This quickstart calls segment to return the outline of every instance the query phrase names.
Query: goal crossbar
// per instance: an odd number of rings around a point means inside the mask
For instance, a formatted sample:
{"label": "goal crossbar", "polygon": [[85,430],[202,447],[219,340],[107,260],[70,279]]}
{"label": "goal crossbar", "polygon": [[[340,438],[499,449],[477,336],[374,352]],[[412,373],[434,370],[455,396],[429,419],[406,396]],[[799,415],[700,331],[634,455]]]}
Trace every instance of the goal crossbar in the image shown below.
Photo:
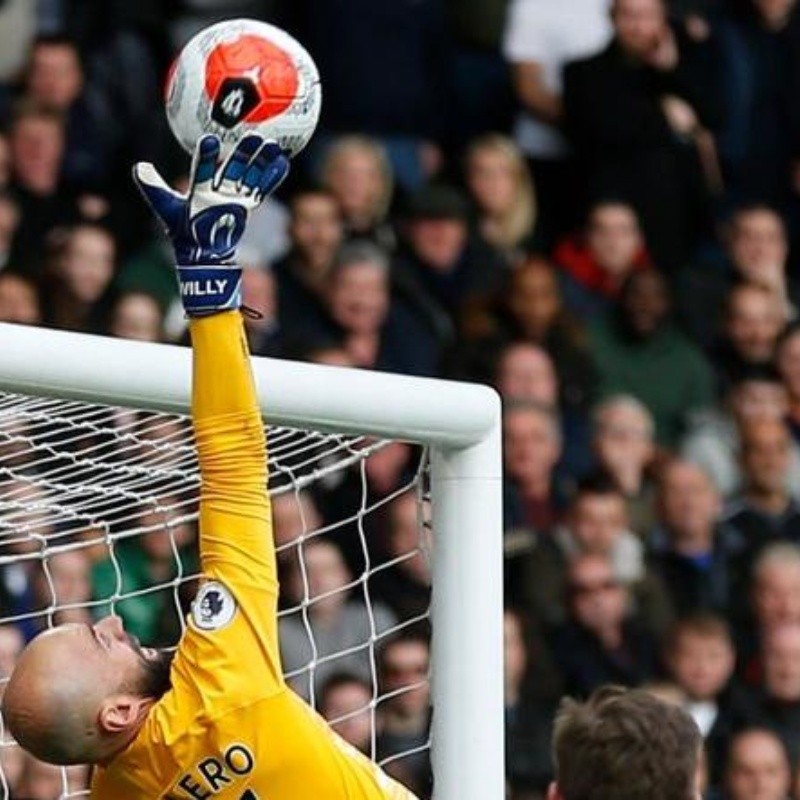
{"label": "goal crossbar", "polygon": [[[502,491],[500,403],[496,392],[483,386],[254,357],[253,366],[263,415],[270,424],[391,438],[427,445],[430,449],[433,524],[436,540],[433,559],[433,704],[432,756],[437,800],[502,800],[504,793],[502,642]],[[188,413],[190,398],[191,354],[187,348],[138,342],[0,323],[0,389],[29,395],[58,397],[146,410]]]}

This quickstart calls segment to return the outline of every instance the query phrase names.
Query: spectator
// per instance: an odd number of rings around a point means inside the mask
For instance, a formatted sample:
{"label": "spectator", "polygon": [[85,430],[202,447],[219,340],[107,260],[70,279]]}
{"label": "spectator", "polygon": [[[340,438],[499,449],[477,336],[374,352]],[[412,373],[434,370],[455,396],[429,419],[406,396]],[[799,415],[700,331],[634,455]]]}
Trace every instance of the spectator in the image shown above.
{"label": "spectator", "polygon": [[800,446],[800,325],[795,323],[786,328],[777,343],[776,362],[781,377],[788,394],[788,406],[787,421],[795,444]]}
{"label": "spectator", "polygon": [[496,375],[498,351],[510,342],[527,342],[543,347],[550,356],[558,376],[561,408],[571,410],[579,416],[584,416],[593,398],[595,386],[595,370],[589,358],[583,331],[578,323],[564,310],[556,272],[552,265],[542,257],[531,257],[517,266],[507,278],[506,285],[498,297],[467,309],[464,315],[464,340],[451,352],[447,367],[450,376],[489,382]]}
{"label": "spectator", "polygon": [[546,246],[552,245],[555,238],[569,230],[577,221],[574,208],[577,177],[570,161],[568,145],[562,133],[563,111],[562,86],[562,71],[567,62],[593,54],[606,45],[611,34],[608,18],[608,4],[603,0],[577,0],[571,3],[542,3],[535,0],[512,0],[509,8],[503,50],[512,68],[517,98],[521,109],[513,134],[530,163],[541,201],[543,237]]}
{"label": "spectator", "polygon": [[59,113],[26,104],[17,108],[11,123],[9,138],[13,176],[12,186],[19,205],[21,222],[15,236],[15,258],[17,264],[35,272],[41,270],[42,246],[48,232],[56,226],[75,222],[78,213],[75,196],[71,189],[60,182],[65,143],[64,123]]}
{"label": "spectator", "polygon": [[535,661],[542,659],[544,643],[540,642],[535,650],[530,647],[521,615],[508,608],[504,614],[504,653],[506,749],[506,775],[512,798],[522,800],[545,790],[552,778],[552,768],[548,746],[557,697],[549,696],[539,688],[541,681],[537,680]]}
{"label": "spectator", "polygon": [[598,467],[615,483],[626,499],[628,517],[633,530],[641,536],[645,536],[654,523],[654,487],[647,473],[655,456],[654,421],[647,408],[633,396],[617,395],[608,398],[596,406],[592,414],[593,428],[592,443]]}
{"label": "spectator", "polygon": [[764,201],[785,207],[791,198],[791,167],[795,152],[796,120],[793,105],[800,42],[795,0],[753,0],[746,4],[728,6],[718,25],[723,48],[719,56],[725,78],[723,86],[727,117],[720,141],[730,196],[751,201]]}
{"label": "spectator", "polygon": [[108,331],[112,336],[135,340],[151,342],[162,342],[165,338],[163,312],[156,298],[146,292],[130,290],[121,294],[115,299],[110,312]]}
{"label": "spectator", "polygon": [[276,279],[270,269],[256,266],[248,266],[242,272],[242,297],[244,305],[256,313],[245,315],[245,326],[251,353],[261,356],[279,357],[284,354],[284,338],[278,315],[278,306],[276,294]]}
{"label": "spectator", "polygon": [[477,214],[477,229],[480,235],[497,251],[503,254],[510,265],[515,264],[534,239],[537,211],[536,200],[532,179],[527,165],[522,154],[512,140],[499,134],[486,134],[471,143],[467,151],[465,173],[466,183]]}
{"label": "spectator", "polygon": [[671,300],[665,279],[656,271],[646,271],[630,275],[623,288],[617,306],[610,316],[593,324],[590,333],[591,348],[600,376],[601,392],[606,395],[620,393],[634,395],[647,406],[655,421],[656,439],[660,445],[673,446],[683,432],[690,412],[707,407],[713,402],[713,388],[711,371],[703,355],[669,321]]}
{"label": "spectator", "polygon": [[773,420],[751,422],[743,427],[741,434],[741,458],[743,474],[743,490],[733,498],[726,512],[726,522],[741,535],[750,553],[756,552],[769,543],[776,541],[789,541],[800,544],[800,509],[789,491],[787,477],[790,463],[791,443],[789,432],[782,421]]}
{"label": "spectator", "polygon": [[430,716],[429,649],[428,638],[414,628],[408,630],[387,641],[379,656],[380,695],[386,698],[378,707],[380,733],[377,744],[377,760],[410,751],[419,750],[390,764],[388,772],[401,780],[421,798],[430,796],[431,777],[428,748]]}
{"label": "spectator", "polygon": [[657,266],[666,270],[676,270],[689,256],[708,217],[708,201],[700,161],[701,141],[720,124],[719,84],[713,44],[692,38],[683,28],[669,26],[664,0],[614,0],[611,11],[615,38],[601,54],[569,64],[564,72],[564,101],[566,125],[574,143],[590,193],[626,197],[638,211],[649,247]]}
{"label": "spectator", "polygon": [[718,787],[722,778],[721,770],[732,736],[749,722],[753,711],[741,692],[731,683],[735,662],[735,651],[728,624],[720,617],[706,613],[686,617],[675,624],[666,641],[665,652],[669,675],[686,697],[684,707],[694,720],[703,737],[710,771],[710,784]]}
{"label": "spectator", "polygon": [[292,245],[289,253],[275,264],[274,273],[277,285],[278,319],[285,336],[290,343],[317,338],[326,326],[325,293],[330,271],[343,237],[341,210],[335,196],[324,189],[311,188],[298,191],[291,200],[289,232]]}
{"label": "spectator", "polygon": [[[180,515],[180,510],[175,500],[166,500],[157,508],[144,510],[132,527],[139,529],[141,535],[121,540],[115,548],[92,566],[91,575],[93,600],[104,601],[123,596],[114,603],[114,612],[123,619],[126,629],[141,640],[154,646],[175,644],[181,629],[182,608],[176,608],[176,599],[172,582],[180,574],[193,574],[196,556],[192,548],[196,534],[193,525]],[[107,605],[94,606],[93,612],[98,618],[110,612]],[[142,592],[146,587],[161,586],[159,591]]]}
{"label": "spectator", "polygon": [[60,767],[40,761],[26,753],[24,770],[18,788],[20,798],[30,797],[39,800],[58,800],[63,797],[72,794],[85,793],[89,785],[89,768],[83,765],[64,767]]}
{"label": "spectator", "polygon": [[[413,191],[425,182],[438,156],[435,144],[445,131],[442,111],[446,106],[451,49],[449,45],[443,4],[432,0],[422,0],[412,6],[376,3],[371,0],[353,0],[341,8],[330,5],[326,0],[305,0],[300,4],[305,24],[299,32],[301,40],[313,55],[325,82],[325,99],[318,137],[321,146],[332,135],[355,131],[377,138],[386,150],[398,183],[405,191]],[[374,80],[376,65],[380,65],[381,81]]]}
{"label": "spectator", "polygon": [[567,571],[572,560],[585,554],[600,555],[611,563],[615,580],[629,592],[632,607],[648,630],[661,634],[671,622],[671,608],[663,586],[658,578],[649,573],[645,563],[643,543],[629,530],[624,498],[612,482],[601,477],[582,481],[579,485],[565,517],[565,523],[557,528],[551,536],[539,536],[534,549],[521,560],[518,576],[519,602],[529,610],[531,617],[547,625],[563,624],[567,618],[566,595]]}
{"label": "spectator", "polygon": [[788,316],[793,316],[800,300],[800,287],[789,273],[788,256],[789,244],[785,222],[780,214],[772,207],[762,204],[744,204],[735,209],[724,229],[723,242],[726,257],[724,264],[692,262],[676,275],[676,296],[678,303],[678,314],[682,325],[693,339],[706,348],[710,347],[724,324],[726,300],[732,289],[739,283],[756,285],[773,292],[781,301]]}
{"label": "spectator", "polygon": [[504,401],[524,401],[533,402],[560,413],[563,450],[559,468],[569,475],[582,475],[588,472],[591,466],[591,455],[589,451],[589,427],[584,414],[573,406],[562,394],[555,366],[549,354],[540,345],[524,341],[516,341],[504,346],[498,353],[494,384]]}
{"label": "spectator", "polygon": [[111,118],[112,110],[95,90],[86,83],[80,55],[76,43],[67,38],[58,36],[39,37],[33,44],[24,82],[23,96],[26,101],[63,116],[66,123],[65,133],[66,137],[62,176],[74,185],[95,189],[106,183],[113,171],[112,163],[114,140],[119,120]]}
{"label": "spectator", "polygon": [[733,738],[728,753],[725,768],[725,800],[788,800],[791,778],[791,769],[786,751],[780,738],[773,732],[765,728],[749,728],[740,732]]}
{"label": "spectator", "polygon": [[61,329],[86,332],[99,332],[104,309],[100,307],[115,275],[116,246],[112,235],[105,229],[95,225],[83,223],[54,235],[52,247],[53,251],[49,273],[48,301],[46,311],[48,324]]}
{"label": "spectator", "polygon": [[[334,542],[314,537],[301,546],[305,567],[304,576],[299,564],[294,564],[288,577],[286,591],[295,612],[280,619],[279,627],[282,659],[285,672],[290,675],[293,687],[305,698],[316,696],[322,685],[334,672],[347,671],[369,680],[370,675],[370,654],[362,648],[348,654],[348,649],[364,642],[374,634],[385,634],[395,623],[394,615],[381,603],[374,602],[369,610],[363,600],[349,597],[352,578],[340,550]],[[314,647],[309,636],[313,636]]]}
{"label": "spectator", "polygon": [[[91,591],[90,566],[86,553],[81,550],[64,550],[55,554],[44,560],[37,571],[33,582],[34,598],[34,606],[40,615],[36,622],[40,631],[49,626],[65,623],[76,623],[85,624],[92,621],[88,608],[92,595]],[[51,611],[57,607],[58,611]]]}
{"label": "spectator", "polygon": [[421,189],[409,199],[406,209],[404,223],[404,247],[394,265],[395,282],[403,297],[424,316],[443,342],[452,337],[465,304],[488,297],[500,287],[505,272],[501,255],[469,232],[469,203],[457,190],[444,185],[435,185]]}
{"label": "spectator", "polygon": [[[739,456],[740,444],[740,428],[753,421],[782,421],[788,412],[787,393],[773,368],[753,365],[742,370],[729,385],[724,406],[698,413],[692,421],[692,425],[681,445],[681,452],[685,458],[702,466],[713,480],[721,494],[726,497],[741,489],[742,479]],[[788,486],[796,486],[800,478],[800,450],[795,442],[792,448],[791,463],[787,476]]]}
{"label": "spectator", "polygon": [[0,275],[0,321],[34,325],[42,325],[42,314],[38,290],[33,281],[23,275],[8,271],[3,271]]}
{"label": "spectator", "polygon": [[321,172],[322,184],[337,200],[341,211],[345,234],[350,238],[369,239],[388,251],[393,250],[395,242],[394,233],[387,220],[394,189],[392,168],[385,151],[380,143],[368,137],[351,135],[338,138],[327,150]]}
{"label": "spectator", "polygon": [[25,643],[24,638],[20,629],[12,624],[4,624],[0,626],[0,695],[4,689],[6,683],[12,672]]}
{"label": "spectator", "polygon": [[650,562],[665,584],[676,612],[680,616],[703,611],[728,614],[736,588],[736,570],[741,548],[739,537],[733,531],[719,523],[721,504],[719,495],[709,477],[701,468],[687,461],[667,462],[660,475],[658,504],[660,521],[652,537]]}
{"label": "spectator", "polygon": [[374,727],[373,691],[369,682],[360,677],[346,673],[334,673],[325,683],[319,692],[318,708],[321,715],[346,742],[368,756],[372,752]]}
{"label": "spectator", "polygon": [[382,251],[369,242],[352,242],[341,250],[329,276],[327,295],[329,312],[332,322],[331,341],[339,343],[347,352],[356,366],[417,375],[434,375],[438,366],[439,352],[433,337],[400,300],[391,304],[389,264]]}
{"label": "spectator", "polygon": [[407,490],[393,499],[388,507],[386,538],[386,556],[388,561],[398,561],[393,568],[380,570],[372,577],[371,584],[374,588],[375,596],[386,602],[401,621],[420,616],[427,612],[430,607],[431,587],[431,554],[433,539],[430,529],[430,521],[423,517],[430,512],[429,508],[420,508],[420,501],[415,490]]}
{"label": "spectator", "polygon": [[628,203],[618,200],[601,200],[590,208],[585,229],[581,234],[563,239],[554,251],[554,259],[561,268],[560,280],[566,306],[577,318],[584,319],[595,317],[610,310],[628,276],[635,272],[650,268],[652,265],[639,224],[637,213]]}
{"label": "spectator", "polygon": [[727,298],[723,337],[717,348],[714,359],[718,374],[720,386],[723,390],[742,372],[752,365],[761,366],[772,364],[777,341],[786,323],[786,315],[780,299],[772,290],[756,284],[742,284],[733,288]]}
{"label": "spectator", "polygon": [[634,687],[655,676],[657,659],[655,640],[632,618],[628,617],[629,597],[627,589],[615,577],[610,560],[598,554],[587,554],[576,558],[569,566],[567,589],[570,618],[567,623],[556,630],[553,642],[555,656],[564,676],[566,692],[584,697],[603,684],[612,683]]}
{"label": "spectator", "polygon": [[505,467],[504,496],[504,527],[507,533],[511,530],[523,528],[534,533],[548,533],[558,521],[564,505],[564,491],[555,473],[555,468],[561,453],[561,439],[558,421],[551,410],[532,403],[517,402],[507,405],[503,418],[504,461]]}
{"label": "spectator", "polygon": [[14,239],[20,223],[20,210],[16,201],[10,193],[0,189],[0,269],[7,269],[12,258]]}
{"label": "spectator", "polygon": [[787,750],[791,765],[797,764],[800,753],[800,626],[795,624],[780,626],[765,634],[762,642],[763,687],[759,695],[759,719],[761,724],[772,730],[779,736]]}

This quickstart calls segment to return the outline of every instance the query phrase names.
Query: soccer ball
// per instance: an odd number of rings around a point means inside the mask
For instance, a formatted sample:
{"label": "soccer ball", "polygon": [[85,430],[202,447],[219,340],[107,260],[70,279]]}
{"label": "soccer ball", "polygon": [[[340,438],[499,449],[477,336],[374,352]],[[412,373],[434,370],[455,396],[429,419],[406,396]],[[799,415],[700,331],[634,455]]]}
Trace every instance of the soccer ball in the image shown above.
{"label": "soccer ball", "polygon": [[172,67],[166,85],[166,110],[172,132],[187,151],[192,153],[199,138],[208,133],[217,135],[227,150],[249,131],[274,140],[293,157],[309,142],[318,121],[321,104],[321,91],[318,70],[309,53],[287,32],[266,23],[245,18],[217,23],[199,32],[183,48]]}

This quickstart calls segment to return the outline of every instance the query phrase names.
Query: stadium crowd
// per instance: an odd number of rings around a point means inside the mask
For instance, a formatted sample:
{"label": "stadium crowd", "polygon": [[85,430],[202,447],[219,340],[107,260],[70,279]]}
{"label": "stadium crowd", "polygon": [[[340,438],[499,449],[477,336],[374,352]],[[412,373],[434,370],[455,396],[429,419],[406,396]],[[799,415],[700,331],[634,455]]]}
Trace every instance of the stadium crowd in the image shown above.
{"label": "stadium crowd", "polygon": [[[257,213],[243,248],[246,304],[261,313],[246,321],[254,354],[492,383],[504,399],[507,777],[511,800],[541,798],[552,773],[548,741],[554,712],[561,695],[585,696],[605,682],[645,687],[686,707],[704,735],[706,796],[719,800],[800,800],[800,91],[800,9],[796,0],[144,0],[114,0],[3,0],[0,11],[0,321],[160,342],[184,342],[185,329],[168,249],[128,179],[134,160],[153,160],[180,185],[189,164],[165,126],[161,88],[175,50],[198,28],[224,17],[251,16],[284,25],[307,46],[320,67],[324,94],[321,127],[277,197]],[[431,577],[422,554],[372,578],[372,611],[340,592],[365,566],[346,536],[315,539],[305,550],[305,577],[286,559],[283,604],[297,601],[303,582],[324,599],[310,607],[307,621],[286,618],[281,627],[283,658],[291,670],[309,660],[308,624],[323,655],[347,649],[425,611]],[[101,550],[70,551],[50,560],[46,586],[21,563],[0,567],[0,618],[46,606],[51,592],[80,620],[89,613],[82,604],[109,597],[121,579],[129,592],[173,578],[175,541],[191,564],[195,530],[186,525],[128,541],[113,564]],[[429,797],[427,633],[415,627],[387,640],[379,652],[378,757],[413,751],[390,765],[421,797]],[[297,691],[315,694],[320,709],[352,744],[370,752],[373,692],[368,661],[356,650],[295,682]],[[275,499],[276,540],[289,546],[300,531],[329,524],[361,488],[346,482],[335,491]],[[369,532],[387,559],[412,551],[419,535],[416,497],[402,492]],[[62,792],[59,771],[2,748],[3,769],[13,797],[46,800]],[[136,594],[119,607],[133,633],[150,643],[173,643],[179,630],[158,595]],[[371,457],[366,475],[372,499],[391,497],[413,469],[415,452],[398,443]],[[0,670],[6,676],[33,626],[0,625]]]}

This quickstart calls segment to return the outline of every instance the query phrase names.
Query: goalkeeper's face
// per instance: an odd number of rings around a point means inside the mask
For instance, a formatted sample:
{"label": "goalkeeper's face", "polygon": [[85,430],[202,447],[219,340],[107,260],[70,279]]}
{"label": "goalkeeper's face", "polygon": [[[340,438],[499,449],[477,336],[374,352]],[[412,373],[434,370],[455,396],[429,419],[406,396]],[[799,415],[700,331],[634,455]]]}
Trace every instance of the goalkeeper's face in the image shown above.
{"label": "goalkeeper's face", "polygon": [[76,624],[61,625],[36,637],[23,652],[3,695],[3,716],[13,735],[23,747],[42,760],[60,764],[96,762],[109,758],[129,743],[143,723],[150,708],[170,687],[169,674],[173,653],[141,646],[136,638],[127,633],[118,617],[107,617],[94,625]]}

